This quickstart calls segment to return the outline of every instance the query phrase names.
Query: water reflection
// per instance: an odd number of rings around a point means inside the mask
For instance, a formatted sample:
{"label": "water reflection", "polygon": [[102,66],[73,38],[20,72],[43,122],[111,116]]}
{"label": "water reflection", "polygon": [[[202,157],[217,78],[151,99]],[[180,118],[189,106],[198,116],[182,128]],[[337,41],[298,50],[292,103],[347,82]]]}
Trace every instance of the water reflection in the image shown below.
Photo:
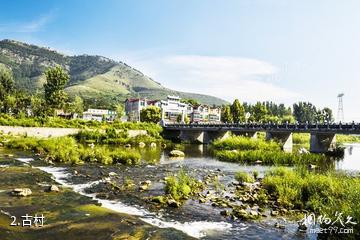
{"label": "water reflection", "polygon": [[349,144],[344,144],[346,148],[345,151],[345,155],[343,160],[340,160],[336,162],[336,169],[340,170],[353,171],[360,171],[360,144],[358,143],[353,143]]}

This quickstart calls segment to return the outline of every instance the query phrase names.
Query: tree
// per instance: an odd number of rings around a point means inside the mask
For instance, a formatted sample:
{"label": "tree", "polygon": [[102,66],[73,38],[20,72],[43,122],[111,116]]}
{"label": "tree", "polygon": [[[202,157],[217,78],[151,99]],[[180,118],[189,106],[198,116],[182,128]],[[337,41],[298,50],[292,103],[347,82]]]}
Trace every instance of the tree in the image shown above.
{"label": "tree", "polygon": [[124,108],[123,104],[120,104],[120,103],[116,105],[116,110],[117,118],[120,119],[124,116]]}
{"label": "tree", "polygon": [[236,123],[244,122],[245,120],[245,112],[244,108],[241,103],[240,103],[238,99],[235,99],[232,105],[231,106],[231,110],[233,121]]}
{"label": "tree", "polygon": [[149,106],[149,107],[142,109],[140,113],[140,121],[144,122],[148,122],[157,123],[161,120],[161,109],[158,107],[153,106]]}
{"label": "tree", "polygon": [[45,117],[47,114],[48,109],[45,102],[44,98],[41,97],[36,95],[32,95],[34,96],[31,96],[30,102],[32,115],[41,117]]}
{"label": "tree", "polygon": [[317,119],[318,113],[316,108],[313,104],[306,102],[298,102],[300,103],[295,103],[293,106],[293,114],[295,118],[297,121],[302,123],[307,122],[315,122]]}
{"label": "tree", "polygon": [[12,94],[14,93],[15,87],[13,76],[11,71],[5,68],[0,66],[0,100],[3,101],[4,101],[7,95]]}
{"label": "tree", "polygon": [[222,110],[221,117],[221,121],[225,123],[232,123],[233,121],[233,120],[230,107],[228,104],[227,106],[223,107]]}
{"label": "tree", "polygon": [[193,106],[199,106],[200,104],[197,100],[193,99],[181,99],[181,102],[184,103],[191,104]]}
{"label": "tree", "polygon": [[75,113],[79,115],[79,116],[83,116],[82,115],[84,111],[84,104],[83,100],[80,96],[76,96],[73,102],[73,113]]}
{"label": "tree", "polygon": [[268,112],[266,108],[262,103],[258,102],[252,107],[253,116],[255,121],[257,122],[261,122],[265,120],[266,118],[267,112]]}
{"label": "tree", "polygon": [[46,79],[46,83],[44,84],[45,96],[45,100],[47,104],[51,107],[56,108],[63,108],[67,99],[67,95],[64,91],[65,86],[69,80],[70,77],[69,77],[68,73],[64,71],[61,67],[62,66],[56,66],[56,67],[48,69],[45,73]]}
{"label": "tree", "polygon": [[321,113],[323,116],[324,122],[328,122],[329,123],[334,121],[334,116],[333,118],[332,110],[330,108],[326,107],[321,111]]}

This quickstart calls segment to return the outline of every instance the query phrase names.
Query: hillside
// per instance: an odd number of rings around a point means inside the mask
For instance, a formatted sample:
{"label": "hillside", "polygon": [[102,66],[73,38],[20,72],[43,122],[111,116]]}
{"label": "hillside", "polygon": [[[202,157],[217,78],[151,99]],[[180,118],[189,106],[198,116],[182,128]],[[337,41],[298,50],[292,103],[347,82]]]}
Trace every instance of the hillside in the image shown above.
{"label": "hillside", "polygon": [[2,40],[0,43],[0,64],[3,64],[12,70],[15,78],[17,87],[23,90],[33,92],[41,89],[45,80],[43,73],[49,67],[60,65],[68,71],[71,77],[69,82],[65,89],[71,97],[79,95],[87,101],[92,103],[96,102],[103,106],[115,101],[121,101],[128,97],[135,97],[139,96],[154,99],[162,99],[169,95],[178,95],[184,98],[193,98],[204,104],[213,104],[220,105],[226,103],[224,100],[214,97],[200,94],[180,92],[166,88],[159,83],[123,62],[119,62],[100,56],[83,55],[77,56],[67,56],[51,49],[28,44],[12,40]]}

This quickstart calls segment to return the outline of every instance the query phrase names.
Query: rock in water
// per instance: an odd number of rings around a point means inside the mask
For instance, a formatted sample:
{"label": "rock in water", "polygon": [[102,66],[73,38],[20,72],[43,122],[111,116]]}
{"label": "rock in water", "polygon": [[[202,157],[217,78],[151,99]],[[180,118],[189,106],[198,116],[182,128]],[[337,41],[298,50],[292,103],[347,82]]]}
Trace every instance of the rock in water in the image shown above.
{"label": "rock in water", "polygon": [[180,207],[181,204],[175,200],[171,199],[169,199],[167,203],[170,207],[172,207],[176,208]]}
{"label": "rock in water", "polygon": [[172,150],[169,154],[170,157],[184,157],[185,155],[185,153],[179,150]]}
{"label": "rock in water", "polygon": [[17,189],[12,189],[14,190],[10,193],[14,196],[17,196],[24,197],[28,196],[32,194],[32,191],[28,188],[15,188]]}
{"label": "rock in water", "polygon": [[143,142],[139,142],[139,147],[141,148],[143,148],[147,145]]}
{"label": "rock in water", "polygon": [[110,172],[108,175],[110,176],[108,177],[113,177],[118,175],[118,174],[114,172]]}
{"label": "rock in water", "polygon": [[156,148],[157,144],[156,146],[156,143],[152,142],[150,145],[151,148]]}
{"label": "rock in water", "polygon": [[59,192],[60,191],[58,187],[59,186],[53,185],[52,184],[49,188],[49,191],[54,192]]}

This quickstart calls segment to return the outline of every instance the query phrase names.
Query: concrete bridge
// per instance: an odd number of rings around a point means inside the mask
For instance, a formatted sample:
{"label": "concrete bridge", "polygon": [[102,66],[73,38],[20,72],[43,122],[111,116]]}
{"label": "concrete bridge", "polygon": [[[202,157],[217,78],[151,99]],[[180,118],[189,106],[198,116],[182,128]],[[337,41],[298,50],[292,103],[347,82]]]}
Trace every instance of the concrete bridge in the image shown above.
{"label": "concrete bridge", "polygon": [[224,139],[228,137],[230,133],[237,135],[247,136],[252,138],[256,138],[257,132],[265,132],[267,140],[275,139],[283,144],[283,150],[287,152],[291,152],[293,146],[292,133],[310,133],[310,151],[316,153],[322,153],[330,151],[334,149],[336,145],[336,134],[356,135],[360,134],[360,123],[340,124],[278,124],[270,123],[266,124],[248,123],[249,124],[242,123],[238,124],[164,124],[164,137],[166,138],[207,144],[216,139]]}

